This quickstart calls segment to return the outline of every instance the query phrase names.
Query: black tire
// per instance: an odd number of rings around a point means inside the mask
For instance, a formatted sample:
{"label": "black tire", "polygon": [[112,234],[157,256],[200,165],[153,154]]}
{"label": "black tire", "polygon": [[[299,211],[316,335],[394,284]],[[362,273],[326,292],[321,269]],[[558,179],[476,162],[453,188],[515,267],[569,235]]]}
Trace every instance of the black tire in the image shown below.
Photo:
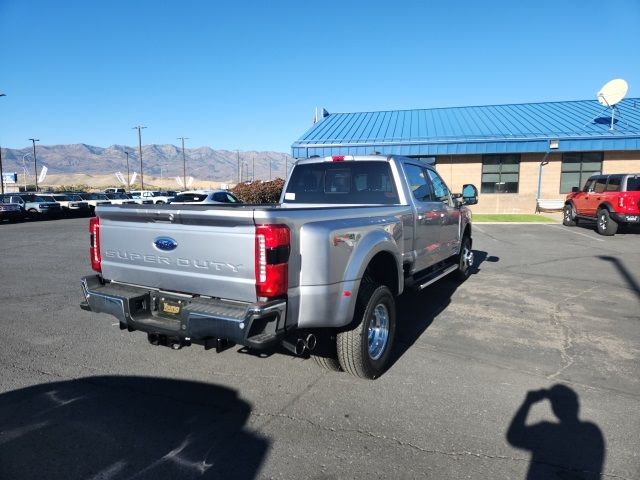
{"label": "black tire", "polygon": [[614,236],[618,229],[618,223],[610,217],[609,211],[605,208],[598,210],[597,217],[597,230],[599,234],[606,236]]}
{"label": "black tire", "polygon": [[342,369],[338,360],[336,346],[336,336],[329,333],[317,332],[316,336],[317,340],[317,346],[310,352],[311,356],[316,364],[323,369],[334,372],[341,372]]}
{"label": "black tire", "polygon": [[325,357],[316,355],[312,355],[314,362],[320,367],[325,370],[336,372],[341,372],[342,368],[337,358],[338,357]]}
{"label": "black tire", "polygon": [[[343,370],[357,377],[369,379],[374,379],[380,376],[387,368],[395,335],[396,321],[395,300],[389,288],[373,283],[363,283],[359,289],[354,317],[354,324],[351,329],[338,333],[336,343],[339,363]],[[386,331],[387,335],[385,339],[381,340],[384,335],[379,336],[380,341],[372,345],[373,351],[369,346],[370,328],[375,321],[384,325],[386,316],[387,328],[380,328],[374,331],[380,333]]]}
{"label": "black tire", "polygon": [[472,244],[471,239],[467,234],[462,239],[460,251],[458,255],[458,268],[453,274],[456,279],[462,281],[466,280],[471,275],[471,271],[473,267],[474,257],[471,246]]}
{"label": "black tire", "polygon": [[576,221],[576,217],[574,209],[572,205],[568,204],[564,206],[563,211],[563,225],[568,226],[575,226],[577,222]]}

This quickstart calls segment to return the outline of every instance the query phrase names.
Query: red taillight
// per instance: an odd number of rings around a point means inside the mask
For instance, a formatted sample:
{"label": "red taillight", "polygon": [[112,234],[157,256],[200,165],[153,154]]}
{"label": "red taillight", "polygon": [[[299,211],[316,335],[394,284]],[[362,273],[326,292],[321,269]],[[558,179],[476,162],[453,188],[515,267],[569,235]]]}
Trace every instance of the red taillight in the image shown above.
{"label": "red taillight", "polygon": [[332,156],[332,161],[336,162],[340,162],[345,160],[345,156],[343,155],[336,155]]}
{"label": "red taillight", "polygon": [[89,222],[90,240],[90,256],[92,269],[97,272],[101,272],[100,238],[99,217],[92,217]]}
{"label": "red taillight", "polygon": [[256,291],[258,297],[274,298],[286,294],[288,286],[288,261],[290,249],[290,231],[286,225],[257,225],[255,236],[255,247],[256,251],[255,262]]}

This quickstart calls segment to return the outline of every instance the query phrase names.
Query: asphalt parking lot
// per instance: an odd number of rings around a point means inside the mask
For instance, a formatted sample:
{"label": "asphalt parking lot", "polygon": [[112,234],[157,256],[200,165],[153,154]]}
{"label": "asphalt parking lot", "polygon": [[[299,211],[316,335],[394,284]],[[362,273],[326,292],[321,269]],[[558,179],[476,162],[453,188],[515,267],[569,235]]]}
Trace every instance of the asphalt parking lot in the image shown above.
{"label": "asphalt parking lot", "polygon": [[588,227],[567,228],[560,225],[475,225],[476,272],[463,284],[441,281],[419,294],[407,293],[399,302],[399,340],[391,369],[374,382],[318,370],[312,361],[278,354],[261,358],[231,348],[219,355],[195,346],[177,351],[149,345],[144,334],[121,332],[111,317],[80,311],[79,277],[89,274],[87,218],[0,225],[0,367],[0,479],[289,478],[330,479],[347,478],[519,479],[640,478],[640,232],[601,237]]}

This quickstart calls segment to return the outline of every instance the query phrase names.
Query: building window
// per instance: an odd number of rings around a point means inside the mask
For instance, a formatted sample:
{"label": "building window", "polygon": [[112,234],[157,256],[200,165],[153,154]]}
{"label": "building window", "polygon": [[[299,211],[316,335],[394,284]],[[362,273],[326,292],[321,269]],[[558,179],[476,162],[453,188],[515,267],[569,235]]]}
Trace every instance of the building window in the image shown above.
{"label": "building window", "polygon": [[482,162],[482,170],[481,193],[518,193],[519,178],[520,154],[505,154],[503,155],[484,155]]}
{"label": "building window", "polygon": [[570,193],[573,187],[582,187],[589,177],[602,171],[603,152],[586,152],[582,153],[576,152],[563,153],[562,161],[560,187],[560,193]]}

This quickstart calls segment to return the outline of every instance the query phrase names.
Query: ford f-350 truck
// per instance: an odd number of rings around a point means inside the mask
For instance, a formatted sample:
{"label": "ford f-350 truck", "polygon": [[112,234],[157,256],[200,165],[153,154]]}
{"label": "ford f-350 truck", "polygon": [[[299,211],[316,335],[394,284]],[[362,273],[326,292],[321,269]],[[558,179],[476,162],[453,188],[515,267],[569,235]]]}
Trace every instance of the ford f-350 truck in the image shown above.
{"label": "ford f-350 truck", "polygon": [[99,206],[90,222],[90,258],[96,274],[82,278],[83,309],[116,316],[122,329],[146,332],[150,342],[178,349],[195,343],[219,350],[232,342],[253,349],[272,349],[281,345],[297,355],[310,354],[321,367],[366,378],[377,378],[387,367],[396,329],[395,297],[409,287],[421,289],[447,275],[468,276],[473,263],[471,213],[466,205],[477,203],[477,188],[466,184],[461,194],[452,194],[435,169],[420,160],[394,156],[373,155],[360,157],[338,156],[297,160],[277,205],[225,205]]}

